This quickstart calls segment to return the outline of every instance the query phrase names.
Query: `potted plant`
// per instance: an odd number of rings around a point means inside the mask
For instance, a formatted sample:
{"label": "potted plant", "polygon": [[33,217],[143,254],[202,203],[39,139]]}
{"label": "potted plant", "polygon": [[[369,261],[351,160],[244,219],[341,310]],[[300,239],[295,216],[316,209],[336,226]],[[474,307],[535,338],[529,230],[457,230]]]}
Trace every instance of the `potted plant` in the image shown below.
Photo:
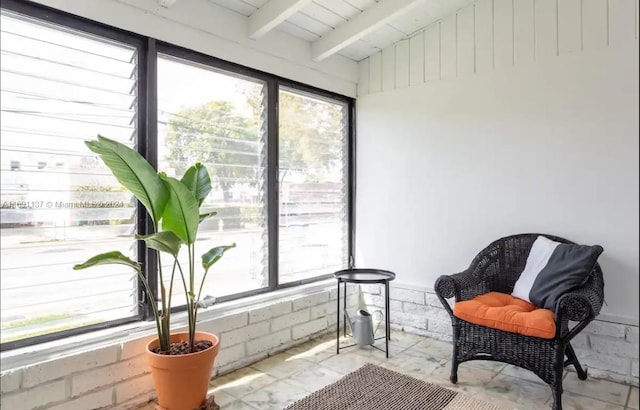
{"label": "potted plant", "polygon": [[[136,239],[143,240],[148,248],[158,251],[157,256],[161,303],[159,307],[139,263],[116,251],[99,254],[73,267],[77,270],[104,264],[123,264],[133,268],[140,278],[151,303],[158,337],[148,343],[146,351],[160,406],[168,410],[191,410],[198,407],[205,401],[212,368],[219,346],[219,337],[209,333],[196,331],[198,308],[207,306],[201,298],[203,285],[210,268],[235,244],[214,247],[202,255],[203,278],[199,284],[195,284],[195,245],[199,223],[216,212],[200,213],[200,207],[211,190],[211,179],[205,166],[199,163],[188,168],[180,180],[157,172],[139,153],[123,144],[99,135],[95,141],[84,141],[90,150],[99,155],[117,180],[139,200],[153,221],[154,232],[147,235],[136,235]],[[189,331],[171,334],[170,322],[174,279],[176,272],[181,280],[184,290]],[[162,269],[161,254],[168,254],[173,260],[173,267],[168,276]],[[182,266],[178,258],[182,248],[186,248],[188,256],[188,266]],[[164,278],[169,278],[167,291]]]}

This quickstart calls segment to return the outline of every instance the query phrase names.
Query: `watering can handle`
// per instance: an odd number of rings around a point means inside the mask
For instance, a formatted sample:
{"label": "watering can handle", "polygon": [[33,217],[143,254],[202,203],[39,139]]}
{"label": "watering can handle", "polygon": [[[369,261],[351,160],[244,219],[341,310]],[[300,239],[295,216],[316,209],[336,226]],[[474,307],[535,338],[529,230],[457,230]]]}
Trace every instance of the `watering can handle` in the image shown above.
{"label": "watering can handle", "polygon": [[379,327],[382,323],[384,320],[384,315],[382,311],[381,310],[377,310],[371,313],[372,316],[379,312],[380,316],[380,319],[377,324],[374,330],[374,337]]}
{"label": "watering can handle", "polygon": [[346,309],[344,312],[344,314],[346,317],[344,321],[347,322],[343,325],[345,326],[349,325],[348,326],[350,330],[352,335],[353,335],[353,325],[351,321],[351,319]]}

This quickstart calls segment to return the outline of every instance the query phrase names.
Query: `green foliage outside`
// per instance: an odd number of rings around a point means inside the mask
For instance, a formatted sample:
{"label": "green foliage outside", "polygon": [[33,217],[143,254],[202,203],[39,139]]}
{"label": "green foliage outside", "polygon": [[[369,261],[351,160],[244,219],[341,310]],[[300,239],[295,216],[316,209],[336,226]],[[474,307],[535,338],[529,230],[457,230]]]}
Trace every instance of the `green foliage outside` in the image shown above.
{"label": "green foliage outside", "polygon": [[[237,111],[231,103],[224,101],[212,101],[197,107],[186,108],[172,116],[169,121],[166,142],[168,153],[167,157],[178,175],[183,172],[184,165],[200,161],[211,170],[215,187],[221,189],[225,203],[231,199],[231,188],[238,183],[246,183],[253,185],[259,180],[260,158],[267,151],[261,151],[261,132],[265,132],[265,126],[261,123],[263,108],[263,96],[258,87],[244,93],[247,110],[243,113]],[[344,137],[342,122],[345,117],[342,106],[323,102],[282,91],[279,98],[279,147],[281,180],[288,174],[304,171],[305,182],[325,182],[331,179],[331,172],[343,156],[343,147],[340,143]]]}

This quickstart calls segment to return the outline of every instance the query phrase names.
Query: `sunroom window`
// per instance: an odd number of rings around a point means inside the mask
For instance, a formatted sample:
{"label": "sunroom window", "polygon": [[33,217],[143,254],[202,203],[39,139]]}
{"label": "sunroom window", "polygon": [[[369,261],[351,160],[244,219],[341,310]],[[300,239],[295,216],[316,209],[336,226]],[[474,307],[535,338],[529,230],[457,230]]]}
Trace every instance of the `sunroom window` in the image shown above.
{"label": "sunroom window", "polygon": [[1,40],[1,153],[2,159],[1,208],[1,342],[5,343],[137,315],[136,282],[131,269],[114,267],[75,272],[72,267],[98,251],[116,249],[135,258],[135,205],[130,194],[124,192],[99,159],[85,147],[84,141],[101,134],[133,146],[137,140],[136,104],[138,85],[136,76],[138,52],[134,47],[17,15],[3,10],[1,18],[2,33]]}

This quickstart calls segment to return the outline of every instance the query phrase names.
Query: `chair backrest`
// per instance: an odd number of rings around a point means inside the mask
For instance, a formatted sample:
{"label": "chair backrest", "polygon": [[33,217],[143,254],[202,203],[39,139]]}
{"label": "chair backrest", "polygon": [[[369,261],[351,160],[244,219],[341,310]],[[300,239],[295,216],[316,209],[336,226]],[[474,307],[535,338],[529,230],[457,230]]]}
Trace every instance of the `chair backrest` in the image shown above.
{"label": "chair backrest", "polygon": [[[547,234],[533,233],[525,233],[503,237],[493,242],[478,254],[472,263],[472,266],[484,266],[486,288],[496,291],[510,294],[513,290],[515,283],[524,269],[531,247],[538,236],[543,236],[554,241],[569,244],[575,243],[563,238]],[[597,262],[585,286],[595,288],[602,300],[604,297],[604,289],[603,275],[600,266]]]}

